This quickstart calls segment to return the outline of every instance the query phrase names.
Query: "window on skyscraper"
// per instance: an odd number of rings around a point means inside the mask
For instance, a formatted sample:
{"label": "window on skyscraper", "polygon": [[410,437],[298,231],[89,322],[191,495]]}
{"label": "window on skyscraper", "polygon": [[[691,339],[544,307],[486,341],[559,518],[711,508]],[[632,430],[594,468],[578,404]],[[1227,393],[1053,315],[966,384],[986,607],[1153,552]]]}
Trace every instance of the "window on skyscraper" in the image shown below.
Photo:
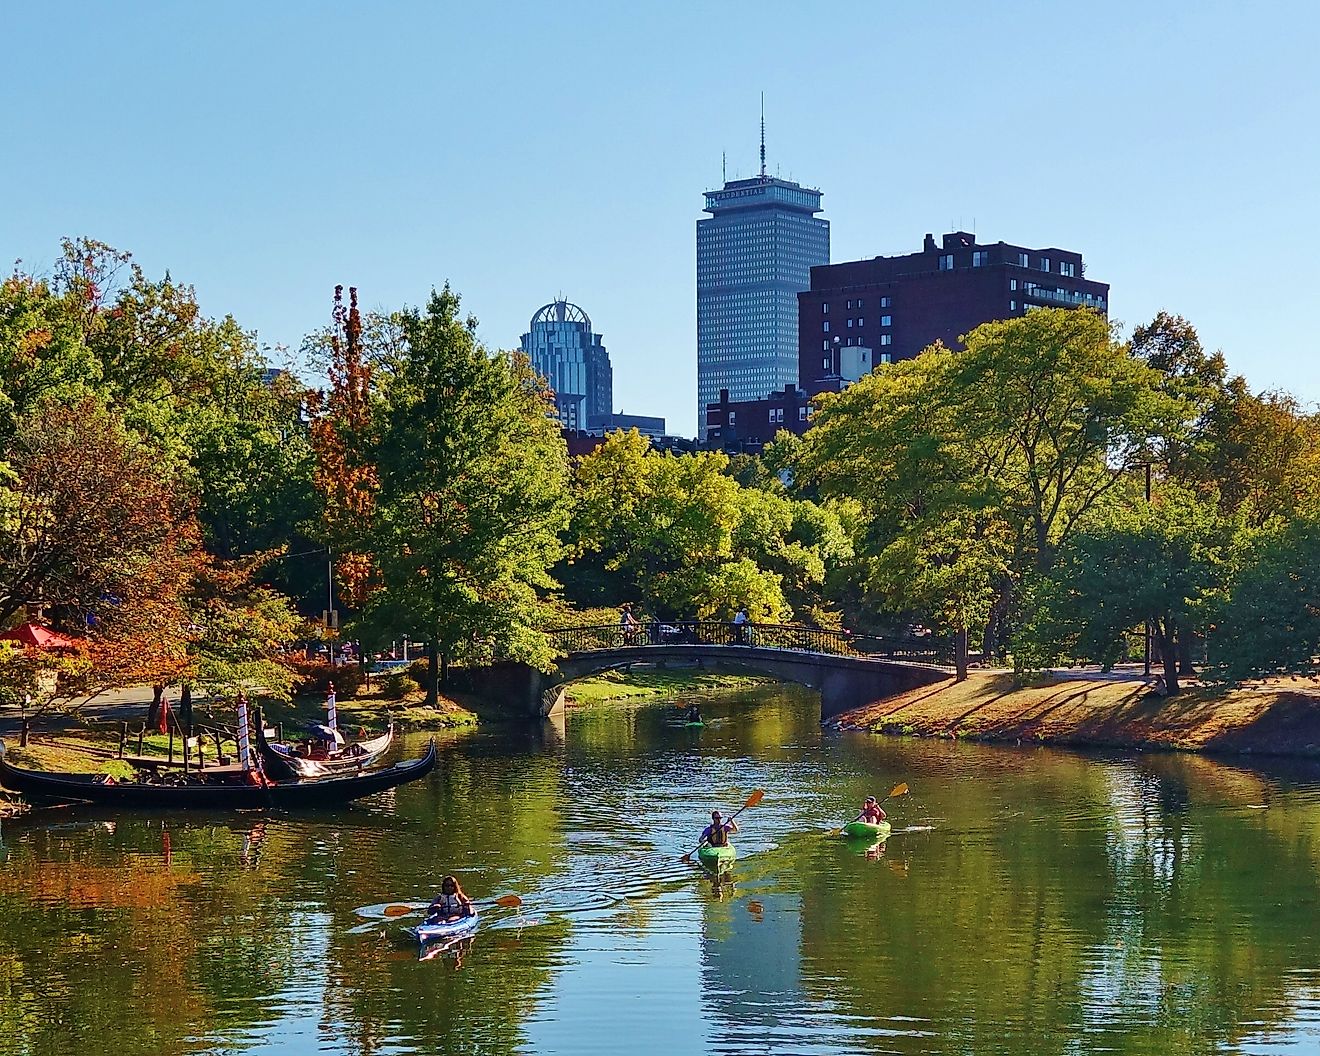
{"label": "window on skyscraper", "polygon": [[939,270],[944,271],[953,270],[954,266],[954,258],[952,254],[944,254],[939,257]]}
{"label": "window on skyscraper", "polygon": [[1051,267],[1051,262],[1049,257],[1040,257],[1040,270],[1044,272],[1049,272]]}
{"label": "window on skyscraper", "polygon": [[972,257],[972,267],[982,267],[988,263],[988,251],[974,251]]}
{"label": "window on skyscraper", "polygon": [[827,320],[825,320],[822,325],[823,332],[830,332],[830,322]]}
{"label": "window on skyscraper", "polygon": [[892,307],[892,298],[888,296],[880,297],[880,308]]}

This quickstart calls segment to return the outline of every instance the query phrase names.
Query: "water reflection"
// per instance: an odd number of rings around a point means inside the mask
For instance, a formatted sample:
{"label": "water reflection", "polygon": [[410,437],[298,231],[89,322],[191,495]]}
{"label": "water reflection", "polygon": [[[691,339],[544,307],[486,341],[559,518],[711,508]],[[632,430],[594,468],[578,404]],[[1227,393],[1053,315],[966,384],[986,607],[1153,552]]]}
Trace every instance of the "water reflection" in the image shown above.
{"label": "water reflection", "polygon": [[[820,733],[812,697],[790,688],[710,700],[705,729],[675,728],[664,705],[575,713],[556,729],[484,732],[452,741],[431,779],[353,808],[311,815],[117,816],[73,810],[6,821],[0,839],[0,1054],[65,1053],[107,1043],[124,1052],[621,1052],[993,1053],[1311,1051],[1320,1037],[1319,879],[1320,773],[1312,763],[1253,769],[1189,756],[1095,755]],[[449,870],[474,897],[521,896],[520,909],[485,908],[478,935],[423,958],[396,918],[358,916],[354,908],[428,900]],[[733,810],[757,787],[766,799],[740,817],[739,859],[730,877],[716,880],[681,861],[713,807]],[[826,838],[857,802],[905,780],[914,793],[889,805],[894,830],[881,845]]]}

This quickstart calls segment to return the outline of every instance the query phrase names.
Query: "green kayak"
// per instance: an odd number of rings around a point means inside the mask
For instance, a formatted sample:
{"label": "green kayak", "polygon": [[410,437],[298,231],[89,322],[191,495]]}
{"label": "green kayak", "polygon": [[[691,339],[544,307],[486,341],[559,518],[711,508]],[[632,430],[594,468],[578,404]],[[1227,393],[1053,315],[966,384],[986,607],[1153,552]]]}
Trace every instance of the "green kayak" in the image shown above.
{"label": "green kayak", "polygon": [[859,821],[853,821],[844,825],[842,829],[842,836],[846,838],[884,839],[890,834],[891,826],[887,821],[876,823],[871,823]]}
{"label": "green kayak", "polygon": [[705,723],[702,721],[699,720],[695,721],[689,721],[682,724],[687,727],[704,727]]}
{"label": "green kayak", "polygon": [[697,853],[698,858],[702,866],[709,870],[720,872],[728,870],[733,864],[736,859],[736,848],[730,844],[720,847],[702,846]]}

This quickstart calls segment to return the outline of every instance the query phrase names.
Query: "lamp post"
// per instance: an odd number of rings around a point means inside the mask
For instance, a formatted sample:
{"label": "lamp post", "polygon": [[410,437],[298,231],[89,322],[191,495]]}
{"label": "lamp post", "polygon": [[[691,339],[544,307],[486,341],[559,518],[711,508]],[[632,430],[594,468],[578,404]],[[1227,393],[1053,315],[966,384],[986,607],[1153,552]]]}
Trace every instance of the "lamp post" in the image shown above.
{"label": "lamp post", "polygon": [[[1144,646],[1144,676],[1149,677],[1151,673],[1152,657],[1152,627],[1151,622],[1148,617],[1145,623]],[[1144,486],[1145,501],[1148,508],[1151,500],[1152,464],[1148,460],[1144,464],[1145,476]]]}

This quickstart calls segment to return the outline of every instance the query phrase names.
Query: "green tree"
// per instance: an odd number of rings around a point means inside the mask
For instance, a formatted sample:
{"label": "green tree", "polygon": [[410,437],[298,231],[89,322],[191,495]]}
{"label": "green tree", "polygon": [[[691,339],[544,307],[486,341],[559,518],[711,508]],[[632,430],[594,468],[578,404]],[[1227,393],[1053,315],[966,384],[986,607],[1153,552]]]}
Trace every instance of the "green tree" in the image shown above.
{"label": "green tree", "polygon": [[[1215,505],[1184,489],[1166,485],[1151,504],[1110,505],[1067,541],[1050,572],[1037,579],[1029,593],[1034,603],[1032,627],[1038,659],[1087,658],[1109,665],[1121,657],[1125,633],[1147,621],[1163,665],[1166,694],[1179,693],[1179,643],[1204,624],[1223,573],[1224,551],[1232,532]],[[1032,647],[1023,634],[1023,653]]]}
{"label": "green tree", "polygon": [[1315,657],[1320,654],[1320,516],[1312,512],[1290,520],[1277,519],[1260,529],[1242,534],[1234,549],[1224,599],[1209,637],[1211,663],[1226,677],[1234,680],[1289,674],[1315,674]]}
{"label": "green tree", "polygon": [[798,455],[794,485],[830,497],[852,497],[862,506],[855,540],[869,594],[892,611],[915,610],[961,639],[981,629],[986,653],[996,650],[1016,585],[1027,572],[1049,570],[1056,552],[1099,506],[1131,484],[1131,470],[1147,457],[1155,438],[1174,436],[1191,411],[1184,400],[1164,391],[1158,371],[1138,361],[1112,337],[1107,322],[1091,311],[1041,310],[1021,318],[982,325],[964,338],[965,350],[955,354],[936,345],[914,360],[883,367],[837,395],[820,397],[820,412]]}
{"label": "green tree", "polygon": [[[634,431],[613,433],[578,465],[576,480],[577,503],[570,533],[574,558],[564,577],[571,591],[583,583],[575,568],[587,565],[597,601],[640,600],[646,608],[665,618],[730,618],[742,605],[759,622],[785,622],[798,614],[817,623],[837,623],[824,598],[829,571],[851,556],[851,544],[833,508],[790,498],[779,480],[745,457],[735,465],[720,451],[678,456],[653,450],[648,440]],[[748,487],[739,483],[734,473],[752,482]]]}
{"label": "green tree", "polygon": [[418,634],[431,642],[432,676],[428,690],[432,703],[437,695],[438,657],[468,659],[507,657],[543,665],[551,661],[551,647],[538,626],[541,593],[554,585],[548,571],[561,552],[560,534],[567,521],[567,457],[547,391],[521,355],[490,352],[477,341],[475,319],[460,319],[458,298],[448,287],[432,296],[425,312],[409,311],[403,315],[404,345],[394,362],[376,372],[370,394],[371,408],[354,459],[374,467],[373,500],[347,512],[345,528],[353,550],[370,559],[372,590],[364,600],[361,628],[382,635]]}

